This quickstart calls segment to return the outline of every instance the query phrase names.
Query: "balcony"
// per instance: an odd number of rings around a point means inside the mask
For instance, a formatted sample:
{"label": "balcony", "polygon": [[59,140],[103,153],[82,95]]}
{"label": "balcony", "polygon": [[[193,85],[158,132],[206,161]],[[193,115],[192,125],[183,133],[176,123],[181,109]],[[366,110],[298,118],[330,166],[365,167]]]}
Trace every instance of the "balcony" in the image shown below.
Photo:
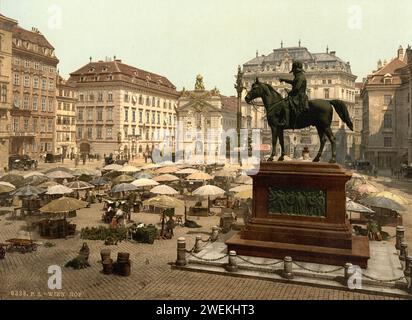
{"label": "balcony", "polygon": [[35,132],[18,132],[14,131],[10,133],[10,136],[13,137],[35,137]]}

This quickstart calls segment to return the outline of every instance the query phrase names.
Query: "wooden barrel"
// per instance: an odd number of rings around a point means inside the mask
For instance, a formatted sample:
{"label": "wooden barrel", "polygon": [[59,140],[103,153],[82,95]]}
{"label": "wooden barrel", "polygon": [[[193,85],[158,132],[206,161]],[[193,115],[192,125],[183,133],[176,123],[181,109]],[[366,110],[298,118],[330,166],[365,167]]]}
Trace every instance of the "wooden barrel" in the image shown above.
{"label": "wooden barrel", "polygon": [[112,274],[113,270],[113,260],[111,259],[106,259],[105,261],[104,259],[102,263],[103,267],[103,273],[106,274]]}
{"label": "wooden barrel", "polygon": [[130,257],[129,253],[121,252],[119,252],[118,255],[117,262],[120,263],[124,263],[129,262],[129,255]]}
{"label": "wooden barrel", "polygon": [[131,270],[131,264],[130,259],[129,261],[120,263],[118,261],[117,266],[117,273],[122,276],[130,276]]}
{"label": "wooden barrel", "polygon": [[102,249],[100,253],[101,255],[101,260],[102,262],[108,259],[110,259],[111,251],[110,249]]}

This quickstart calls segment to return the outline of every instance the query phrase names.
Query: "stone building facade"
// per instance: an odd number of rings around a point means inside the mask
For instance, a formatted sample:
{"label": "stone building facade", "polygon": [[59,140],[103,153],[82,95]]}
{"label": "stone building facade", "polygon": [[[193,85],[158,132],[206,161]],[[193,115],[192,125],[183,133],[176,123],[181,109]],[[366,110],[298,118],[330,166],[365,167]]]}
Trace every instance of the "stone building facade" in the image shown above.
{"label": "stone building facade", "polygon": [[56,92],[57,103],[55,123],[55,154],[60,154],[65,158],[69,158],[77,154],[76,133],[76,105],[77,99],[74,84],[68,82],[58,75],[57,78],[57,94]]}
{"label": "stone building facade", "polygon": [[35,158],[43,154],[54,151],[54,127],[56,103],[56,68],[59,60],[56,58],[54,48],[40,32],[35,27],[30,31],[17,26],[13,28],[12,53],[13,99],[13,106],[11,110],[11,131],[10,152],[14,154],[27,154]]}
{"label": "stone building facade", "polygon": [[406,51],[400,46],[397,51],[397,55],[390,61],[378,61],[377,70],[373,71],[367,78],[362,91],[363,111],[363,153],[366,160],[368,160],[379,169],[398,169],[401,163],[412,163],[411,137],[412,139],[411,126],[411,86],[412,50],[408,47]]}
{"label": "stone building facade", "polygon": [[96,62],[91,62],[70,74],[69,82],[75,84],[77,97],[76,108],[76,129],[77,149],[79,153],[106,155],[111,154],[123,157],[133,157],[150,151],[161,144],[166,140],[170,141],[168,148],[173,148],[176,117],[175,109],[178,97],[178,93],[175,86],[165,77],[133,67],[124,63],[119,59],[114,58]]}
{"label": "stone building facade", "polygon": [[13,95],[11,66],[12,64],[12,46],[13,30],[17,25],[17,21],[6,17],[0,14],[0,169],[7,166],[9,154],[10,143],[10,139],[11,117],[10,113],[12,106],[12,93]]}
{"label": "stone building facade", "polygon": [[[283,96],[287,95],[285,89],[290,90],[291,86],[280,82],[279,78],[292,78],[290,73],[293,61],[298,60],[302,62],[307,80],[307,92],[309,99],[339,99],[345,102],[352,120],[354,116],[355,96],[355,82],[356,76],[352,74],[350,64],[339,58],[334,51],[327,50],[323,53],[311,53],[306,47],[301,47],[299,42],[299,47],[283,47],[275,49],[269,55],[260,55],[256,52],[256,57],[243,65],[244,79],[244,84],[248,91],[257,76],[261,81],[270,84]],[[286,131],[285,140],[286,153],[292,158],[299,158],[304,148],[308,147],[311,156],[315,157],[320,143],[315,127],[300,130]],[[337,161],[343,163],[347,158],[356,159],[356,145],[355,133],[349,130],[340,119],[336,112],[334,112],[332,125],[332,129],[336,136],[339,147],[337,151]],[[252,127],[262,128],[262,144],[271,144],[270,131],[266,122],[266,117],[261,107],[259,111],[254,109],[246,110],[244,106],[242,112],[246,112],[245,121],[250,122]],[[326,143],[323,159],[328,159],[330,155],[330,144]]]}
{"label": "stone building facade", "polygon": [[[235,96],[228,97],[221,95],[218,89],[208,90],[204,88],[201,76],[198,76],[195,90],[183,90],[178,102],[177,115],[178,122],[177,135],[178,142],[176,148],[178,150],[184,150],[185,155],[185,159],[193,160],[193,158],[198,156],[200,161],[206,160],[212,162],[226,156],[227,147],[232,150],[238,146],[231,146],[226,144],[226,137],[230,137],[231,133],[236,135],[237,115],[237,106],[238,100]],[[205,159],[206,154],[209,158]]]}

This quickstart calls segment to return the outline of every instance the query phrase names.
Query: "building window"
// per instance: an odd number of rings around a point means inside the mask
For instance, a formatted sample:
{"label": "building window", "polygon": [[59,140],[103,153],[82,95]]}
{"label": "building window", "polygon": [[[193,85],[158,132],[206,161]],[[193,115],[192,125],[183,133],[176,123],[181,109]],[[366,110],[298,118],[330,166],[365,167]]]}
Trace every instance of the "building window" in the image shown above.
{"label": "building window", "polygon": [[103,108],[97,108],[97,121],[103,121]]}
{"label": "building window", "polygon": [[84,95],[82,94],[79,95],[79,100],[80,102],[84,102]]}
{"label": "building window", "polygon": [[134,108],[132,111],[132,122],[136,123],[134,122],[136,122],[136,111]]}
{"label": "building window", "polygon": [[124,100],[125,102],[129,102],[130,100],[130,98],[128,94],[126,94],[128,93],[124,94]]}
{"label": "building window", "polygon": [[46,81],[46,79],[42,79],[42,90],[46,90],[47,79]]}
{"label": "building window", "polygon": [[101,128],[100,126],[96,128],[97,132],[96,130],[96,138],[98,139],[102,139],[102,126]]}
{"label": "building window", "polygon": [[384,147],[388,147],[388,148],[392,147],[392,138],[390,137],[384,137]]}
{"label": "building window", "polygon": [[53,121],[52,119],[48,119],[48,132],[53,132]]}
{"label": "building window", "polygon": [[143,121],[143,111],[141,110],[139,110],[139,123],[142,123]]}
{"label": "building window", "polygon": [[150,120],[150,115],[149,111],[146,111],[146,123],[149,124]]}
{"label": "building window", "polygon": [[390,104],[392,100],[392,96],[390,95],[384,95],[384,103],[385,105],[389,105]]}
{"label": "building window", "polygon": [[29,126],[29,119],[25,118],[24,121],[24,131],[27,131]]}
{"label": "building window", "polygon": [[32,122],[33,126],[33,132],[36,133],[37,131],[37,119],[33,119],[33,124]]}
{"label": "building window", "polygon": [[78,116],[77,118],[79,121],[83,121],[84,118],[83,113],[83,109],[78,109]]}
{"label": "building window", "polygon": [[93,119],[93,108],[87,108],[87,121],[92,121]]}
{"label": "building window", "polygon": [[33,86],[36,90],[37,89],[39,88],[39,79],[38,77],[34,77],[33,82]]}
{"label": "building window", "polygon": [[87,130],[87,136],[89,140],[92,140],[93,138],[93,129],[92,127],[88,127]]}
{"label": "building window", "polygon": [[103,94],[104,93],[100,92],[98,94],[98,100],[97,98],[98,102],[102,102],[103,100]]}
{"label": "building window", "polygon": [[46,111],[46,97],[42,96],[41,101],[41,111],[44,112]]}
{"label": "building window", "polygon": [[152,97],[152,107],[155,107],[156,105],[155,97]]}
{"label": "building window", "polygon": [[49,90],[54,90],[54,81],[53,80],[49,80]]}
{"label": "building window", "polygon": [[19,120],[18,118],[14,118],[13,121],[13,132],[18,132],[19,130]]}
{"label": "building window", "polygon": [[108,109],[107,107],[107,121],[113,121],[113,107],[109,107]]}
{"label": "building window", "polygon": [[150,106],[150,100],[148,96],[146,99],[146,105],[149,106]]}
{"label": "building window", "polygon": [[111,102],[113,101],[113,94],[112,93],[108,93],[108,101]]}
{"label": "building window", "polygon": [[38,109],[38,98],[37,96],[33,96],[32,105],[32,107],[33,111],[37,111]]}
{"label": "building window", "polygon": [[392,115],[390,114],[385,114],[384,117],[384,128],[392,128]]}
{"label": "building window", "polygon": [[24,78],[24,87],[30,87],[30,77],[29,75],[25,75]]}
{"label": "building window", "polygon": [[155,116],[156,118],[155,112],[152,112],[152,119],[151,123],[154,124],[155,124]]}
{"label": "building window", "polygon": [[108,127],[106,130],[106,138],[108,139],[112,139],[112,127]]}
{"label": "building window", "polygon": [[77,133],[76,131],[77,137],[75,137],[79,140],[81,140],[83,137],[83,128],[81,127],[77,127]]}
{"label": "building window", "polygon": [[53,112],[53,108],[54,110],[53,105],[53,101],[54,100],[50,99],[48,101],[48,110],[49,112]]}
{"label": "building window", "polygon": [[6,103],[7,101],[7,85],[5,84],[1,84],[0,101]]}
{"label": "building window", "polygon": [[14,74],[13,83],[15,85],[20,85],[20,79],[19,74]]}
{"label": "building window", "polygon": [[329,99],[330,95],[329,97],[329,89],[324,89],[324,95],[325,99]]}
{"label": "building window", "polygon": [[160,124],[161,116],[160,118],[160,113],[157,113],[157,124]]}
{"label": "building window", "polygon": [[24,95],[23,105],[23,109],[28,110],[29,108],[29,95],[27,94]]}
{"label": "building window", "polygon": [[332,84],[332,80],[330,79],[328,79],[328,84]]}
{"label": "building window", "polygon": [[129,109],[128,108],[124,108],[124,121],[127,122],[128,122]]}

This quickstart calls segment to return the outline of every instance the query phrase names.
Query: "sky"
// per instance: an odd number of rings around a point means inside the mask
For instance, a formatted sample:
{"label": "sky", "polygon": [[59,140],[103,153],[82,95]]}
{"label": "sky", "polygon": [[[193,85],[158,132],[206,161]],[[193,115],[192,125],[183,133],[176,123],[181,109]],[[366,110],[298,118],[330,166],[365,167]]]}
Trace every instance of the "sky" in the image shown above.
{"label": "sky", "polygon": [[327,47],[343,60],[351,63],[353,73],[358,76],[359,81],[376,68],[378,59],[392,59],[400,45],[412,44],[412,0],[334,0],[313,0],[309,1],[287,0],[95,0],[0,0],[0,13],[18,21],[23,28],[37,27],[55,48],[60,62],[58,67],[62,76],[66,77],[89,62],[89,57],[96,61],[115,56],[130,65],[165,76],[179,89],[194,89],[196,74],[203,74],[206,89],[218,88],[224,95],[236,95],[234,84],[238,66],[255,57],[256,52],[267,55],[283,41],[285,47],[298,45],[298,41],[312,53],[325,52]]}

